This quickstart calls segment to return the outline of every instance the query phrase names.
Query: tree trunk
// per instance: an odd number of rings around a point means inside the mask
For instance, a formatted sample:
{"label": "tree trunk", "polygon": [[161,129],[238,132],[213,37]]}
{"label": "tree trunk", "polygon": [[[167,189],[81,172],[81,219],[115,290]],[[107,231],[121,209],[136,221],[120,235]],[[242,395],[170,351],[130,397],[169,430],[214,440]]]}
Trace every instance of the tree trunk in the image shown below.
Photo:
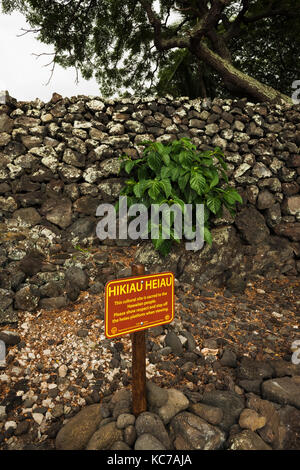
{"label": "tree trunk", "polygon": [[207,92],[204,80],[202,69],[200,64],[198,64],[199,77],[199,81],[200,95],[202,98],[206,98],[207,96]]}
{"label": "tree trunk", "polygon": [[225,87],[235,92],[238,90],[244,97],[250,97],[256,102],[268,102],[282,104],[282,102],[292,104],[292,99],[269,86],[262,83],[235,68],[229,61],[221,57],[210,49],[206,44],[198,42],[196,45],[192,45],[191,52],[204,62],[210,66],[223,78]]}

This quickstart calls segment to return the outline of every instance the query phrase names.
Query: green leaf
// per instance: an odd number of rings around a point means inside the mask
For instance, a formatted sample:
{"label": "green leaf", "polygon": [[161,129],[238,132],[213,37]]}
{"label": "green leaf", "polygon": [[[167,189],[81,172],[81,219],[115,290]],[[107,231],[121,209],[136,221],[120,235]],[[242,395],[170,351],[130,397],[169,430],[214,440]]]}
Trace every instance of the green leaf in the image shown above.
{"label": "green leaf", "polygon": [[135,161],[130,160],[126,162],[125,165],[125,170],[127,173],[128,174],[129,174],[135,165]]}
{"label": "green leaf", "polygon": [[211,247],[212,243],[212,236],[210,231],[208,227],[206,226],[204,226],[204,239]]}
{"label": "green leaf", "polygon": [[159,154],[156,152],[152,152],[150,153],[149,153],[147,161],[149,166],[153,171],[157,173],[160,171],[161,167],[161,160]]}
{"label": "green leaf", "polygon": [[170,181],[167,179],[162,179],[160,183],[162,188],[164,191],[167,198],[171,195],[172,191],[172,187]]}
{"label": "green leaf", "polygon": [[161,169],[160,175],[162,179],[169,178],[171,175],[171,171],[172,171],[170,167],[165,166],[164,165]]}
{"label": "green leaf", "polygon": [[209,187],[211,189],[219,183],[219,178],[218,173],[215,169],[213,172],[213,177]]}
{"label": "green leaf", "polygon": [[183,167],[184,168],[190,169],[194,162],[194,160],[193,156],[190,152],[186,151],[182,151],[179,156],[179,160],[181,164]]}
{"label": "green leaf", "polygon": [[161,190],[161,188],[160,181],[155,180],[151,182],[151,186],[148,192],[149,195],[152,200],[156,200],[160,194]]}
{"label": "green leaf", "polygon": [[202,173],[192,172],[192,175],[190,180],[190,184],[191,188],[195,190],[199,195],[203,194],[205,191],[206,184],[206,180]]}
{"label": "green leaf", "polygon": [[141,198],[143,195],[145,191],[152,183],[152,181],[146,180],[141,180],[133,187],[133,191],[137,198]]}
{"label": "green leaf", "polygon": [[148,172],[147,167],[148,166],[144,165],[138,168],[138,180],[142,180],[147,179],[148,175]]}
{"label": "green leaf", "polygon": [[180,168],[176,167],[173,167],[171,170],[171,179],[173,182],[178,180],[178,179],[180,175]]}
{"label": "green leaf", "polygon": [[172,203],[176,204],[180,206],[182,211],[184,210],[184,205],[185,205],[184,201],[176,196],[173,196]]}
{"label": "green leaf", "polygon": [[228,183],[228,177],[224,170],[222,168],[221,171],[222,176],[226,183]]}
{"label": "green leaf", "polygon": [[234,188],[227,188],[223,194],[223,199],[231,205],[234,205],[236,201],[242,204],[243,202],[242,198]]}
{"label": "green leaf", "polygon": [[186,174],[179,177],[178,180],[178,184],[182,192],[183,192],[189,180],[190,176],[187,172]]}
{"label": "green leaf", "polygon": [[216,215],[221,207],[221,201],[219,198],[219,197],[208,195],[207,200],[206,199],[207,206],[210,210],[212,212]]}
{"label": "green leaf", "polygon": [[155,240],[152,240],[152,242],[155,248],[164,256],[166,256],[170,251],[172,242],[171,240],[163,239],[159,239]]}

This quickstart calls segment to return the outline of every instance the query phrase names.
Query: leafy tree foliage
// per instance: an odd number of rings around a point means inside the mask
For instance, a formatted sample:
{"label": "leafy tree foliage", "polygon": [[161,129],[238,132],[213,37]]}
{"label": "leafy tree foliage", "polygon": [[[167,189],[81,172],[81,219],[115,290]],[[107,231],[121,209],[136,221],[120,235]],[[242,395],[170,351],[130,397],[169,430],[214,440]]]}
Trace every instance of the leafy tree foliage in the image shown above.
{"label": "leafy tree foliage", "polygon": [[[294,14],[276,15],[259,19],[255,22],[241,25],[239,35],[230,41],[230,48],[235,66],[250,76],[254,77],[261,82],[269,85],[290,96],[292,83],[300,77],[300,15],[296,10]],[[169,52],[160,63],[158,79],[154,89],[160,96],[168,92],[175,96],[188,96],[192,99],[198,97],[234,97],[237,93],[232,93],[224,87],[221,77],[216,74],[213,69],[186,50],[179,50]],[[235,3],[228,12],[232,18],[236,18],[240,10],[241,1]]]}
{"label": "leafy tree foliage", "polygon": [[[254,100],[275,102],[290,101],[287,94],[291,85],[289,81],[297,72],[297,50],[299,39],[300,0],[122,0],[23,0],[2,0],[3,12],[8,13],[18,9],[24,14],[31,27],[30,31],[36,33],[39,40],[54,47],[52,70],[56,63],[66,67],[74,66],[81,71],[86,79],[95,74],[103,94],[109,95],[123,88],[132,88],[136,94],[143,93],[157,83],[158,69],[163,76],[163,66],[169,60],[176,65],[180,59],[182,73],[188,68],[187,80],[192,79],[187,86],[189,94],[209,92],[210,77],[217,77],[216,82],[233,94],[247,96]],[[283,79],[283,70],[288,68],[289,71]],[[200,83],[196,86],[197,69]],[[176,82],[176,73],[174,73],[172,87]],[[272,70],[277,72],[271,79]]]}

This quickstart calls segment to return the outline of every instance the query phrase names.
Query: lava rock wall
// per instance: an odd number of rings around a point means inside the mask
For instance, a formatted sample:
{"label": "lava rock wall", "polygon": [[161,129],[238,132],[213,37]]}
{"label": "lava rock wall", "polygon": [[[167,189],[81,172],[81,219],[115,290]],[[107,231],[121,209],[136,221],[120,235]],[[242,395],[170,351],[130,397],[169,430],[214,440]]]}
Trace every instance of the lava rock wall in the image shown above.
{"label": "lava rock wall", "polygon": [[[138,250],[136,259],[155,269],[168,265],[181,280],[220,284],[227,282],[234,289],[241,280],[252,275],[298,274],[300,270],[300,106],[255,104],[242,100],[201,99],[197,100],[149,97],[144,98],[103,99],[98,97],[82,96],[66,98],[54,93],[50,102],[18,102],[10,96],[0,108],[0,322],[14,321],[13,309],[28,308],[32,310],[38,306],[43,298],[60,299],[55,306],[64,305],[65,286],[69,284],[68,299],[75,299],[78,292],[66,274],[66,270],[77,266],[61,254],[64,247],[96,245],[101,246],[110,242],[100,242],[96,236],[96,208],[100,203],[116,201],[127,174],[119,174],[120,163],[119,156],[125,153],[136,159],[142,152],[141,141],[150,140],[166,143],[185,137],[190,138],[200,151],[218,146],[224,149],[230,183],[235,186],[243,198],[244,204],[239,206],[235,220],[224,212],[224,217],[213,222],[214,244],[197,253],[185,252],[182,246],[172,250],[166,261],[160,258],[147,241]],[[51,267],[42,256],[55,250],[60,253],[59,269]],[[81,274],[77,273],[79,290],[87,287],[85,266]],[[27,281],[35,276],[39,277],[38,284]]]}

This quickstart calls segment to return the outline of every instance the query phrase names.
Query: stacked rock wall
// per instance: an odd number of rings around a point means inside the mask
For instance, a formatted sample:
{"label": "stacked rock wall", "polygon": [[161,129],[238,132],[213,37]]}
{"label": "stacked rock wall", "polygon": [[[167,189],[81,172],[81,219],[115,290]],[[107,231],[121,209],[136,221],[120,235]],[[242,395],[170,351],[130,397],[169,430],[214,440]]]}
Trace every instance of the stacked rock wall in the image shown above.
{"label": "stacked rock wall", "polygon": [[[2,270],[0,278],[0,310],[4,319],[9,317],[3,313],[14,306],[19,309],[24,300],[12,300],[20,288],[29,288],[26,283],[30,276],[40,275],[38,288],[52,281],[56,283],[48,297],[60,298],[59,282],[65,279],[65,275],[50,271],[38,272],[41,265],[40,254],[50,252],[58,243],[84,246],[93,242],[102,245],[96,237],[96,208],[100,203],[116,201],[126,175],[119,174],[120,155],[126,153],[135,159],[143,149],[138,144],[144,140],[155,140],[165,143],[184,137],[191,138],[198,148],[204,150],[218,146],[224,149],[230,183],[242,194],[244,203],[238,210],[235,221],[225,214],[223,219],[214,221],[214,243],[211,249],[207,246],[199,253],[184,253],[180,247],[168,257],[167,263],[181,279],[221,283],[229,279],[234,270],[244,277],[248,273],[271,275],[282,273],[297,275],[300,271],[300,106],[287,106],[251,103],[246,100],[196,100],[164,98],[133,98],[106,100],[98,97],[80,96],[65,99],[55,93],[50,102],[18,102],[8,96],[6,104],[0,105],[0,264]],[[150,244],[144,243],[136,258],[148,264],[167,265],[150,249]],[[64,268],[72,268],[72,264],[59,263]],[[36,258],[36,268],[31,264]],[[80,283],[86,287],[86,280]]]}

